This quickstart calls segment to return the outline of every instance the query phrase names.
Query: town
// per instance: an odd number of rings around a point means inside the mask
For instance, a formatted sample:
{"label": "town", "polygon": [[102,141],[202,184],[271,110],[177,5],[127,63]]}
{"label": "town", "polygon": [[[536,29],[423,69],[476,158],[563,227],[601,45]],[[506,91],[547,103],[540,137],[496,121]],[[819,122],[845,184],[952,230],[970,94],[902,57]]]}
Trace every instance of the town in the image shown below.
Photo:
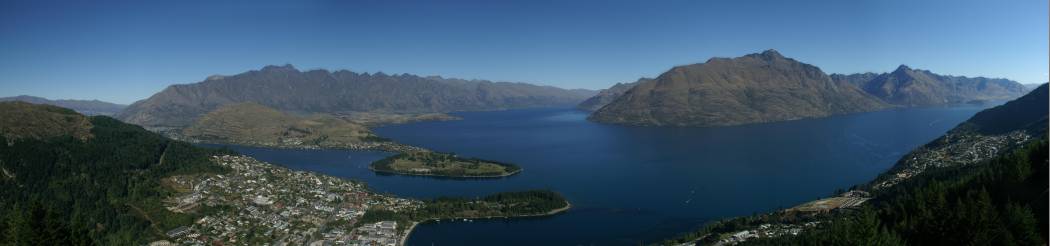
{"label": "town", "polygon": [[903,157],[901,162],[884,176],[876,180],[872,185],[872,189],[882,189],[892,186],[932,168],[940,168],[975,164],[992,158],[998,155],[1001,151],[1023,144],[1033,137],[1023,131],[1015,131],[1009,133],[997,135],[983,135],[971,133],[948,133],[942,139],[938,139],[938,144],[933,147],[922,147]]}
{"label": "town", "polygon": [[399,213],[409,213],[424,206],[422,201],[392,197],[369,192],[363,183],[302,171],[294,171],[247,157],[225,155],[212,157],[216,163],[231,170],[226,174],[216,174],[170,177],[165,182],[182,193],[166,201],[168,210],[178,213],[197,213],[205,215],[193,223],[172,229],[165,233],[170,240],[156,241],[153,245],[177,244],[182,245],[205,245],[217,242],[240,245],[401,245],[406,230],[393,221],[361,221],[362,217],[371,209],[381,209]]}

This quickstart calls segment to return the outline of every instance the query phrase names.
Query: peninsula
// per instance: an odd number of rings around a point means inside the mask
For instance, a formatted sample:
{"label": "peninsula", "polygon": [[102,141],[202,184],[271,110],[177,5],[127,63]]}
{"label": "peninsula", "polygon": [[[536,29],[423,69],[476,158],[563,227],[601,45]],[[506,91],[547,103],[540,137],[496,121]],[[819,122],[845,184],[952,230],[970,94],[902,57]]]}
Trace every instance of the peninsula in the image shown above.
{"label": "peninsula", "polygon": [[379,173],[388,173],[410,175],[468,178],[493,178],[510,176],[520,172],[521,168],[516,165],[474,158],[461,158],[454,154],[429,151],[407,151],[382,159],[371,164],[370,169]]}

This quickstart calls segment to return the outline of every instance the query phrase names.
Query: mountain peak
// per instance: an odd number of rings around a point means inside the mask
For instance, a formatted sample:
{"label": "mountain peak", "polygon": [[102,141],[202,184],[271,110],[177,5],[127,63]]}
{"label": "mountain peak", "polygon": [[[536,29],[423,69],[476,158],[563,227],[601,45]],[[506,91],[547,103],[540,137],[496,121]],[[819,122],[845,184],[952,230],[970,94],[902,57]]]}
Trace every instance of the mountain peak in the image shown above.
{"label": "mountain peak", "polygon": [[896,70],[897,71],[902,71],[913,70],[910,67],[904,64],[900,64]]}
{"label": "mountain peak", "polygon": [[212,75],[207,77],[205,80],[208,81],[216,80],[220,80],[224,78],[225,78],[225,76],[216,74],[217,75]]}
{"label": "mountain peak", "polygon": [[747,55],[747,57],[752,57],[768,61],[770,61],[782,59],[786,59],[784,56],[774,49],[769,49],[759,53],[758,53]]}
{"label": "mountain peak", "polygon": [[776,57],[783,57],[777,50],[773,49],[768,49],[761,53],[761,55],[765,56]]}
{"label": "mountain peak", "polygon": [[264,67],[261,71],[298,71],[293,65],[289,64],[286,64],[282,66],[272,65],[268,65]]}

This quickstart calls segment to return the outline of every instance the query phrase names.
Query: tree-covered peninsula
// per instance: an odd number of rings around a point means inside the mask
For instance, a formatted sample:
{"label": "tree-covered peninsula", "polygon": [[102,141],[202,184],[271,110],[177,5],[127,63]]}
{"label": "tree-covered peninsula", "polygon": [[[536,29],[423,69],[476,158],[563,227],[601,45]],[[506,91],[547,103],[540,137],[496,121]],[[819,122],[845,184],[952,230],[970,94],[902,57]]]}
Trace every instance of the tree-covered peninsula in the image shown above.
{"label": "tree-covered peninsula", "polygon": [[382,159],[371,164],[371,169],[377,172],[409,175],[475,178],[505,177],[519,173],[521,168],[512,164],[474,158],[462,158],[454,154],[429,151],[411,151],[398,154]]}

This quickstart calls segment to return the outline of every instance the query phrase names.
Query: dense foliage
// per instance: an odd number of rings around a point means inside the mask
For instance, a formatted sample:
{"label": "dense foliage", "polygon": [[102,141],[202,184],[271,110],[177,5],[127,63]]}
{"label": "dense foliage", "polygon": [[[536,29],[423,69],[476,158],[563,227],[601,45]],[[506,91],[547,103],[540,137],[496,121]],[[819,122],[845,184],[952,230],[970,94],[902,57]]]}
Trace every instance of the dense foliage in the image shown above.
{"label": "dense foliage", "polygon": [[897,245],[905,244],[930,245],[1043,245],[1048,237],[1047,212],[1048,169],[1047,142],[1042,140],[979,165],[930,171],[877,194],[876,199],[862,211],[845,216],[815,230],[809,231],[798,236],[751,241],[747,243],[762,245]]}
{"label": "dense foliage", "polygon": [[[177,224],[191,223],[191,215],[169,213],[161,204],[161,200],[172,192],[160,184],[160,179],[173,175],[209,172],[220,173],[225,171],[210,162],[209,156],[224,151],[198,148],[188,144],[167,139],[136,126],[125,124],[111,118],[99,116],[91,118],[93,138],[83,140],[68,136],[42,139],[19,139],[7,144],[0,144],[0,205],[0,243],[16,245],[122,245],[139,244],[161,237],[164,230],[173,228]],[[5,136],[0,136],[0,143],[7,143]]]}
{"label": "dense foliage", "polygon": [[443,197],[425,201],[424,207],[412,213],[396,213],[380,209],[370,210],[358,223],[368,223],[385,220],[395,220],[402,223],[410,221],[420,221],[433,219],[507,217],[543,215],[562,208],[566,208],[569,204],[567,200],[556,192],[545,190],[535,190],[531,191],[509,192],[498,193],[475,199]]}
{"label": "dense foliage", "polygon": [[[406,170],[399,170],[393,167],[394,162],[400,160],[407,160],[420,163],[424,166],[436,168],[429,174],[438,176],[461,177],[484,176],[499,176],[516,173],[522,169],[519,166],[512,164],[476,158],[465,158],[459,157],[452,153],[428,152],[415,152],[413,153],[401,153],[384,158],[371,164],[372,169],[376,171],[394,173],[410,173]],[[501,170],[484,171],[483,165],[490,164],[497,165],[504,168]],[[443,166],[451,166],[458,165],[458,168],[437,168]]]}

